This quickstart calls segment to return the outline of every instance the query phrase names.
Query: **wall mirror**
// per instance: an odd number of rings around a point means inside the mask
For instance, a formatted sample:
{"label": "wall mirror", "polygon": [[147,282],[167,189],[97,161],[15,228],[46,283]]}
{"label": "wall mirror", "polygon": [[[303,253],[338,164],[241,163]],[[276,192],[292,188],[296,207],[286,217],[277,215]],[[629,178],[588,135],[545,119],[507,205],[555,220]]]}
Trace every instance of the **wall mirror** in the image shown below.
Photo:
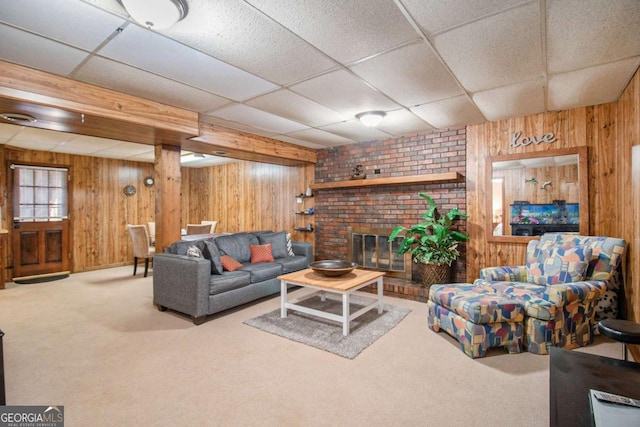
{"label": "wall mirror", "polygon": [[501,155],[490,157],[487,169],[487,186],[489,193],[487,200],[487,241],[527,243],[534,236],[538,236],[548,232],[576,232],[587,235],[589,227],[587,153],[587,147],[580,147],[529,153]]}

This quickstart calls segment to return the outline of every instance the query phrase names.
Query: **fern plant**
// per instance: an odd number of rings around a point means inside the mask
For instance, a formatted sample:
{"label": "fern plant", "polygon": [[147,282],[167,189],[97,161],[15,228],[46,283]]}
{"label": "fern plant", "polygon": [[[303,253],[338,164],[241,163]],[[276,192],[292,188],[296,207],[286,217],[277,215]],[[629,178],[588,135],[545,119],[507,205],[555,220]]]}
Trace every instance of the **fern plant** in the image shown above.
{"label": "fern plant", "polygon": [[418,263],[441,265],[446,264],[450,266],[459,256],[458,243],[469,239],[467,235],[452,229],[453,222],[459,219],[468,218],[468,215],[454,208],[442,215],[437,212],[435,201],[428,195],[419,192],[419,196],[426,200],[428,207],[427,211],[422,215],[423,222],[414,225],[410,227],[396,226],[388,238],[390,242],[404,232],[404,236],[397,253],[401,255],[411,250],[412,259]]}

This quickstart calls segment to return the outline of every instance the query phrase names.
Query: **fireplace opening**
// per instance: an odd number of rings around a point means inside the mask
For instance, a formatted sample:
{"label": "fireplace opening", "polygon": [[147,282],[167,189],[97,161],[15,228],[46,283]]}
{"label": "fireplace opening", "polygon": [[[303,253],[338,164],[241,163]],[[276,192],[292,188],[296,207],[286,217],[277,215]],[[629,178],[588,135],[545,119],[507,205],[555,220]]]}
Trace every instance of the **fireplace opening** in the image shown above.
{"label": "fireplace opening", "polygon": [[386,271],[388,277],[394,277],[408,280],[412,280],[412,272],[411,257],[409,252],[402,255],[398,255],[398,250],[403,237],[398,237],[391,242],[388,242],[388,238],[391,233],[392,229],[376,228],[356,228],[348,227],[348,259],[362,268],[379,271]]}

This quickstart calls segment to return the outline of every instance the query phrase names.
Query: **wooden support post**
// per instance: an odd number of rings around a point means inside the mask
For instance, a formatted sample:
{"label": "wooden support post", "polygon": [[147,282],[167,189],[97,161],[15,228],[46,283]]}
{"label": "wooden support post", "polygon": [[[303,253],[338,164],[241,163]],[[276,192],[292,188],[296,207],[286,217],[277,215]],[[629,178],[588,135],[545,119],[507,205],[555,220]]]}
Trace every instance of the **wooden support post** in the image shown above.
{"label": "wooden support post", "polygon": [[164,252],[164,248],[181,239],[181,180],[180,157],[180,147],[169,145],[155,145],[155,153],[156,195],[155,215],[156,229],[156,241],[155,245],[156,253],[160,253]]}

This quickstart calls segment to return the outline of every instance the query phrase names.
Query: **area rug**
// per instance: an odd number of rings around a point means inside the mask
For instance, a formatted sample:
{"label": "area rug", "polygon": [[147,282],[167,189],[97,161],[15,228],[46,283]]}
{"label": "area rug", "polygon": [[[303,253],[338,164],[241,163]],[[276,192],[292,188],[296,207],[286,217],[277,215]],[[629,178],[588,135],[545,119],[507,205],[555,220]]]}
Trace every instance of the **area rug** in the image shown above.
{"label": "area rug", "polygon": [[[246,324],[267,332],[351,359],[355,357],[378,339],[397,325],[412,310],[384,303],[382,314],[378,314],[378,310],[374,308],[351,322],[349,336],[343,336],[341,323],[336,322],[301,313],[290,309],[286,318],[280,318],[280,309],[275,310],[244,322]],[[342,311],[341,299],[331,296],[327,296],[324,302],[317,296],[298,304],[340,315]],[[366,305],[363,299],[353,295],[350,301],[350,312],[353,313]]]}

